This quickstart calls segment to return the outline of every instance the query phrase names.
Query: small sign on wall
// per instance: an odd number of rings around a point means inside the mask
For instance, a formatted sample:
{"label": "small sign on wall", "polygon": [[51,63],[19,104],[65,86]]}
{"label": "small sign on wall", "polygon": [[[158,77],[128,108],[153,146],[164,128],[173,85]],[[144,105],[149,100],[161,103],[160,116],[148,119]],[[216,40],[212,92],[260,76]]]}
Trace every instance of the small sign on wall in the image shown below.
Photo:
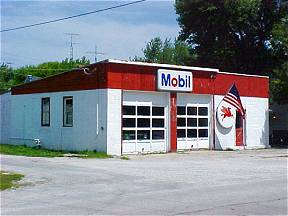
{"label": "small sign on wall", "polygon": [[218,106],[217,109],[217,113],[216,113],[219,124],[223,127],[228,129],[229,128],[230,128],[235,124],[236,110],[235,108],[226,102],[222,100]]}
{"label": "small sign on wall", "polygon": [[180,71],[163,69],[159,69],[157,72],[157,84],[158,90],[172,91],[185,92],[192,92],[193,87],[192,78],[193,77],[191,72],[184,71]]}

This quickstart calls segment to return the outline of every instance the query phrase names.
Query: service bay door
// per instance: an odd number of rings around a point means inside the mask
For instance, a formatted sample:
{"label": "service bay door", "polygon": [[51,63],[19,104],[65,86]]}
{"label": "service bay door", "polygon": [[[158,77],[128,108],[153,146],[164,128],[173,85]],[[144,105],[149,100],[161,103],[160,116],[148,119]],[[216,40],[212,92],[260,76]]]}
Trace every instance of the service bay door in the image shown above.
{"label": "service bay door", "polygon": [[168,119],[167,115],[168,111],[168,103],[169,95],[166,93],[151,93],[135,92],[125,91],[123,95],[122,118],[122,153],[125,154],[141,153],[156,152],[167,152],[167,144],[168,136],[167,132],[168,124]]}
{"label": "service bay door", "polygon": [[203,95],[196,95],[178,94],[177,97],[177,150],[186,150],[204,148],[209,148],[209,144],[210,124],[210,103],[211,99],[210,96]]}

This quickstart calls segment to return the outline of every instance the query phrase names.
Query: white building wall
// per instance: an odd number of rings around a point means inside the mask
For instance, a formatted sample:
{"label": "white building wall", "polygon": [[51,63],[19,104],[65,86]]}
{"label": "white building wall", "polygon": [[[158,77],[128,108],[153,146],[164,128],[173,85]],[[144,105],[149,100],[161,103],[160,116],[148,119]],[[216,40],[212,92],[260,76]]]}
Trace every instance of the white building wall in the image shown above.
{"label": "white building wall", "polygon": [[246,97],[245,100],[245,106],[247,111],[246,126],[246,142],[247,148],[263,148],[270,147],[269,142],[269,99],[267,98],[258,98]]}
{"label": "white building wall", "polygon": [[[244,122],[244,143],[246,140],[246,144],[245,148],[263,148],[270,147],[269,144],[269,102],[268,98],[246,97],[241,97],[241,99],[244,109],[246,109],[246,119]],[[235,125],[228,129],[224,128],[219,124],[216,116],[216,112],[217,108],[224,96],[216,95],[215,98],[215,111],[214,115],[216,127],[215,125],[215,148],[224,150],[228,148],[233,149],[237,149],[236,144],[236,132]]]}
{"label": "white building wall", "polygon": [[11,94],[12,93],[8,92],[1,95],[0,96],[0,143],[8,143],[7,137],[9,137],[9,132],[8,128],[10,128],[11,109]]}
{"label": "white building wall", "polygon": [[122,119],[122,90],[116,89],[108,89],[107,92],[107,105],[108,103],[107,110],[107,154],[114,155],[121,155],[121,147],[122,139],[121,135],[122,131],[122,123],[121,125]]}
{"label": "white building wall", "polygon": [[[9,109],[6,108],[6,111],[1,112],[2,120],[2,143],[19,144],[23,144],[31,146],[35,145],[33,139],[37,138],[41,139],[41,143],[44,148],[75,151],[84,150],[95,150],[103,152],[106,152],[107,134],[107,89],[102,89],[100,90],[76,91],[65,92],[47,93],[33,94],[13,95],[5,102],[1,99],[2,109],[3,111],[3,106],[10,107],[11,113],[12,113],[9,118]],[[73,96],[73,127],[63,127],[63,96]],[[50,127],[41,127],[41,98],[50,96]],[[7,116],[6,117],[3,122],[3,115]],[[4,124],[6,120],[9,124]]]}

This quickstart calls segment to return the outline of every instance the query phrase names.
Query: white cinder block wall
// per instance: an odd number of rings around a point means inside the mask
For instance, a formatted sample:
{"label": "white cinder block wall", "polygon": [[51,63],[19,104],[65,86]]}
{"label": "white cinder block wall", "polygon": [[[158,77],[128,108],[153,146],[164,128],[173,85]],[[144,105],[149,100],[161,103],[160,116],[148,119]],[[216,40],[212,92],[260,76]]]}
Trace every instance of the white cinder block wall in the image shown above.
{"label": "white cinder block wall", "polygon": [[[242,104],[246,110],[246,127],[244,127],[244,139],[246,136],[246,148],[252,148],[250,149],[259,148],[263,148],[270,147],[269,142],[269,99],[267,98],[245,97],[241,97]],[[235,125],[228,129],[222,128],[218,122],[216,115],[216,111],[214,114],[216,127],[215,128],[215,145],[216,149],[220,149],[235,148],[236,139],[235,132],[236,134]],[[215,98],[215,112],[217,108],[224,96],[216,95]]]}
{"label": "white cinder block wall", "polygon": [[122,123],[121,125],[122,119],[122,90],[116,89],[108,89],[107,92],[107,105],[108,103],[107,110],[105,111],[108,115],[107,116],[107,154],[114,155],[121,155],[121,145],[122,139],[121,140],[122,129]]}
{"label": "white cinder block wall", "polygon": [[246,132],[247,148],[257,148],[270,147],[269,142],[269,100],[268,98],[264,98],[246,97],[243,103],[245,104],[247,115],[246,123],[247,127],[246,128]]}
{"label": "white cinder block wall", "polygon": [[7,138],[9,137],[9,133],[11,113],[11,94],[12,93],[8,92],[1,95],[0,96],[0,143],[9,143]]}
{"label": "white cinder block wall", "polygon": [[[7,97],[8,102],[3,103],[3,96],[1,100],[2,111],[1,114],[2,136],[1,143],[20,144],[25,144],[31,146],[35,145],[33,139],[39,138],[43,147],[53,149],[58,149],[75,151],[82,150],[94,150],[106,152],[107,134],[107,89],[99,89],[101,90],[77,91],[64,92],[18,95],[14,95]],[[63,127],[63,96],[73,96],[73,127]],[[41,98],[50,96],[50,127],[41,127]],[[6,111],[3,111],[3,106],[5,106]],[[9,117],[9,109],[12,113]],[[3,118],[4,112],[6,116]],[[11,99],[11,105],[9,102]]]}

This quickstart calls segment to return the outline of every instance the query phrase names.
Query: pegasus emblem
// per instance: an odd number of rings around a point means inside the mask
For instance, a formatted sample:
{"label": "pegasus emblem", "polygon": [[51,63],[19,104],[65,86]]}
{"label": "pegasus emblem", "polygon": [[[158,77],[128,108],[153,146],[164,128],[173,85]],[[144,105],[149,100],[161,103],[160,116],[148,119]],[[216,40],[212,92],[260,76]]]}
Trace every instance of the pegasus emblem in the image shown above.
{"label": "pegasus emblem", "polygon": [[223,105],[221,110],[223,114],[220,115],[223,116],[222,121],[227,117],[228,117],[228,118],[233,116],[233,114],[231,112],[231,108],[229,107],[224,107]]}

